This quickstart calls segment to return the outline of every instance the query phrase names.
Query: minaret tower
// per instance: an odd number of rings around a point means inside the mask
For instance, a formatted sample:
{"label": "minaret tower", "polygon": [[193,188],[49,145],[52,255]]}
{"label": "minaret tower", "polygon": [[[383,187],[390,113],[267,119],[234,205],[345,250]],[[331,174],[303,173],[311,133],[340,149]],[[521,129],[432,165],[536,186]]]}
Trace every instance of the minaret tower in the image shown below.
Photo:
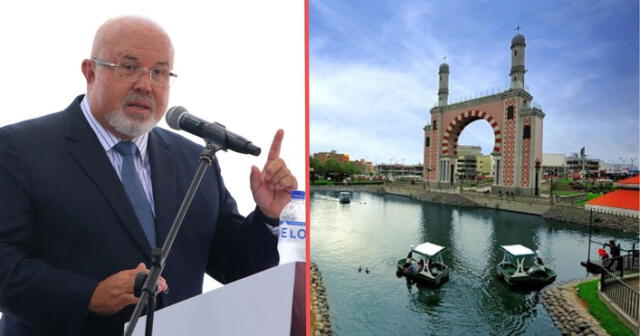
{"label": "minaret tower", "polygon": [[511,45],[511,57],[512,63],[510,74],[511,79],[510,86],[511,89],[520,89],[524,90],[524,77],[526,70],[524,65],[525,59],[525,38],[522,34],[518,34],[513,37]]}
{"label": "minaret tower", "polygon": [[438,106],[446,106],[448,103],[448,98],[449,92],[448,88],[449,74],[449,65],[446,63],[442,63],[439,68],[439,79],[438,102]]}

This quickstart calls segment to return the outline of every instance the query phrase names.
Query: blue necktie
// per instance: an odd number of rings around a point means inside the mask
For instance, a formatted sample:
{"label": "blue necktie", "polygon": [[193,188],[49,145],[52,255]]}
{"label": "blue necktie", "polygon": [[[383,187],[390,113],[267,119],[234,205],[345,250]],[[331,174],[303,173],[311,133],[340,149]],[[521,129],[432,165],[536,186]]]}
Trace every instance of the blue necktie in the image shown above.
{"label": "blue necktie", "polygon": [[145,194],[144,189],[137,173],[134,163],[134,159],[137,149],[136,145],[130,141],[122,141],[114,146],[115,150],[122,155],[123,159],[121,171],[122,182],[126,192],[144,232],[152,248],[156,248],[156,242],[155,221],[150,204]]}

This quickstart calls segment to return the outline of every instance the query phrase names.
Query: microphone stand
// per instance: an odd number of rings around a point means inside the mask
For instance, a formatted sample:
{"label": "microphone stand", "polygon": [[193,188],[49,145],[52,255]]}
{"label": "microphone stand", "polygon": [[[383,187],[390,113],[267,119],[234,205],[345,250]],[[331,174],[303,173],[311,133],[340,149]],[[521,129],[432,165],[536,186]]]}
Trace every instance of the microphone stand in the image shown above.
{"label": "microphone stand", "polygon": [[151,336],[153,328],[153,319],[156,302],[155,294],[156,284],[164,268],[166,260],[185,216],[207,169],[211,165],[215,159],[215,153],[222,148],[216,146],[206,138],[206,147],[200,155],[200,164],[194,176],[163,245],[161,249],[157,248],[152,249],[152,261],[150,270],[148,274],[143,273],[139,273],[136,278],[134,292],[140,298],[133,312],[124,335],[131,336],[139,318],[146,305],[147,311],[147,317],[145,331],[145,336]]}

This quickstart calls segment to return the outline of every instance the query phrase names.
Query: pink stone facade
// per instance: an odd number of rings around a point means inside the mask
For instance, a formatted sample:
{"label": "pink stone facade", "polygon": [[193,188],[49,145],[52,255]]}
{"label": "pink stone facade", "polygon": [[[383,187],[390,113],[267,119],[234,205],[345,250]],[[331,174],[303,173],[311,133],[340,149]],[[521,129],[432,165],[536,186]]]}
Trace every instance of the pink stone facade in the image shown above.
{"label": "pink stone facade", "polygon": [[[503,109],[503,113],[505,120],[504,126],[505,130],[505,139],[502,160],[503,165],[502,184],[507,186],[511,186],[514,184],[515,176],[515,166],[516,162],[515,158],[516,154],[516,119],[517,107],[515,98],[511,98],[504,101]],[[507,118],[507,112],[509,107],[514,107],[514,116],[511,120]]]}
{"label": "pink stone facade", "polygon": [[[437,180],[443,176],[438,172],[441,158],[457,156],[458,141],[461,133],[466,126],[472,122],[481,119],[487,122],[492,127],[495,140],[492,154],[497,161],[499,172],[499,181],[495,181],[495,186],[509,190],[530,189],[534,188],[534,175],[536,162],[542,162],[542,116],[533,114],[526,103],[527,96],[509,96],[490,103],[474,105],[452,110],[433,108],[431,118],[431,127],[427,127],[425,131],[425,138],[429,136],[430,146],[425,148],[424,153],[425,170],[424,177],[429,183],[444,182]],[[525,139],[523,132],[525,125],[530,127],[529,137]],[[512,113],[508,112],[512,107]],[[430,172],[426,171],[431,168]]]}
{"label": "pink stone facade", "polygon": [[[526,138],[528,139],[523,139],[522,144],[522,156],[521,161],[522,165],[521,176],[521,187],[529,187],[530,183],[530,170],[531,160],[530,162],[531,154],[531,138]],[[527,126],[531,127],[532,123],[532,117],[525,117],[522,122],[523,128]]]}
{"label": "pink stone facade", "polygon": [[[438,131],[431,129],[432,130],[425,130],[425,141],[424,160],[425,166],[424,181],[436,181],[437,152],[438,145],[438,141],[437,135]],[[427,136],[430,140],[430,146],[426,148],[426,140]],[[428,172],[428,168],[432,169]],[[432,122],[432,128],[434,124]]]}
{"label": "pink stone facade", "polygon": [[534,141],[535,143],[533,148],[535,149],[535,158],[536,162],[542,162],[543,155],[542,151],[543,141],[542,130],[543,132],[543,120],[545,119],[539,118],[535,121],[535,133],[534,131],[535,136]]}

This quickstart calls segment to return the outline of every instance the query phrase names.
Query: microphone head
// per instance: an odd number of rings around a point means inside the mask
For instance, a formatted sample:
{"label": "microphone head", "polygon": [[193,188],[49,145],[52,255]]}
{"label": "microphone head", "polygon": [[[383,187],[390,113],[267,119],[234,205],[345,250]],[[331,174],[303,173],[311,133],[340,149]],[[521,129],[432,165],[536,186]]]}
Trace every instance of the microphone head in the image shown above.
{"label": "microphone head", "polygon": [[184,115],[188,113],[188,112],[184,107],[180,106],[174,106],[169,109],[166,114],[165,119],[168,125],[173,129],[177,130],[181,130],[182,128],[180,126],[180,121],[183,116]]}
{"label": "microphone head", "polygon": [[257,146],[256,147],[253,143],[249,142],[246,146],[247,154],[249,154],[255,156],[259,156],[261,152],[261,148]]}

